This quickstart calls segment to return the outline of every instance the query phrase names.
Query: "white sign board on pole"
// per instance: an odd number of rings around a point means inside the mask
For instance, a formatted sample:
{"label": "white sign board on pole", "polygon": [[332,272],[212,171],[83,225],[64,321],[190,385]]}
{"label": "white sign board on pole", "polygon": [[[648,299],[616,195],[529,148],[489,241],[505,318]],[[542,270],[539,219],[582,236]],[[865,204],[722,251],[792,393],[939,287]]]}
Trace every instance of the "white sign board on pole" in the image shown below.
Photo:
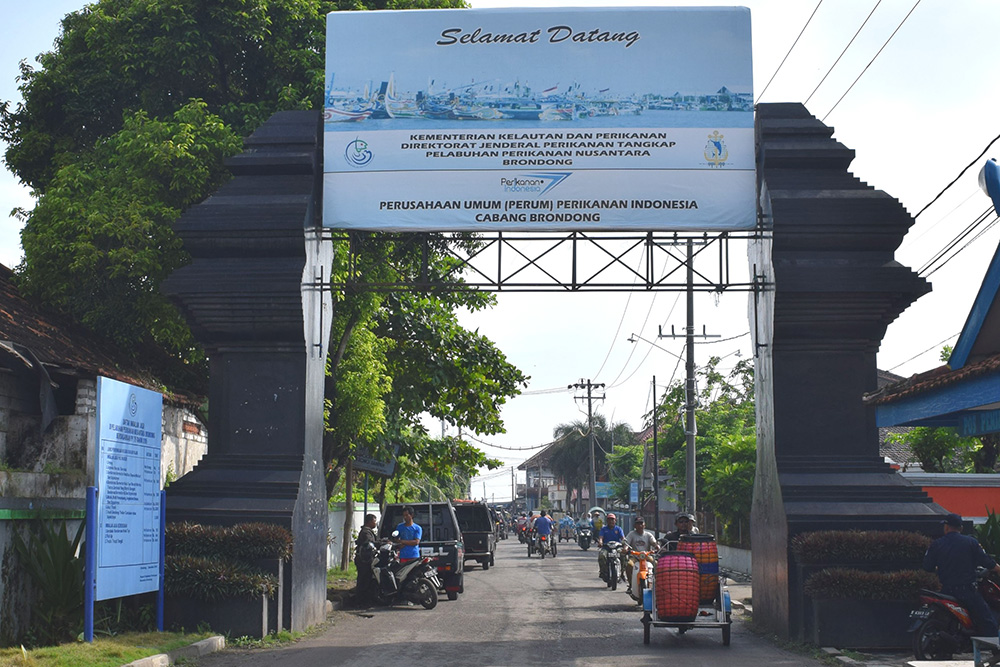
{"label": "white sign board on pole", "polygon": [[162,394],[99,376],[96,415],[98,438],[96,480],[98,502],[96,587],[95,599],[100,601],[159,589],[160,529],[160,466],[162,431]]}
{"label": "white sign board on pole", "polygon": [[328,15],[326,88],[324,110],[324,226],[337,228],[394,231],[581,230],[708,230],[751,229],[756,223],[752,71],[749,9],[743,8],[649,8],[613,9],[426,10],[335,12]]}

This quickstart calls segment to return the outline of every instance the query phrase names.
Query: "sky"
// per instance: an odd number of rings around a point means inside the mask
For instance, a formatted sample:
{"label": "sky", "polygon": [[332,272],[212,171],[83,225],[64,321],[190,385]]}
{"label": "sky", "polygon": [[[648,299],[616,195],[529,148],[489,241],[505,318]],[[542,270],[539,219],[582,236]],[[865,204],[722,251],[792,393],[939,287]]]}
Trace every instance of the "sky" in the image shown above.
{"label": "sky", "polygon": [[[920,213],[896,255],[897,261],[917,271],[991,205],[979,188],[975,179],[986,156],[1000,158],[1000,142],[949,188],[945,189],[1000,133],[1000,93],[991,51],[1000,17],[1000,4],[992,0],[955,0],[946,3],[912,0],[759,0],[740,3],[751,10],[754,92],[757,103],[799,102],[834,130],[834,138],[857,153],[849,170],[865,183],[896,198],[914,216],[944,190],[937,202]],[[651,404],[651,383],[655,374],[659,396],[671,380],[683,379],[683,341],[657,338],[658,327],[681,330],[685,324],[684,298],[676,293],[635,293],[603,294],[501,294],[493,310],[463,317],[463,323],[489,336],[532,379],[526,392],[504,406],[505,435],[475,436],[486,453],[512,467],[539,450],[525,448],[549,442],[556,425],[586,419],[586,405],[567,385],[588,380],[606,385],[594,408],[614,422],[625,422],[640,431]],[[939,365],[939,350],[957,339],[1000,237],[1000,224],[975,239],[954,259],[928,277],[934,290],[914,303],[890,326],[878,355],[879,367],[906,377]],[[85,5],[80,1],[47,0],[28,11],[12,0],[0,0],[0,15],[4,16],[0,49],[0,99],[16,99],[17,62],[52,48],[61,16]],[[738,357],[751,355],[747,293],[727,293],[718,298],[698,294],[695,305],[696,329],[718,336],[695,345],[695,362],[702,363],[711,355],[723,357],[721,368],[731,368]],[[0,176],[0,263],[13,267],[20,261],[19,221],[6,215],[13,207],[32,207],[31,195],[6,172]],[[509,501],[511,486],[510,467],[473,479],[472,496]],[[472,0],[473,7],[593,7],[615,3]],[[631,0],[628,6],[728,5],[707,0],[691,3]],[[735,277],[747,274],[743,250],[733,246],[730,269]]]}

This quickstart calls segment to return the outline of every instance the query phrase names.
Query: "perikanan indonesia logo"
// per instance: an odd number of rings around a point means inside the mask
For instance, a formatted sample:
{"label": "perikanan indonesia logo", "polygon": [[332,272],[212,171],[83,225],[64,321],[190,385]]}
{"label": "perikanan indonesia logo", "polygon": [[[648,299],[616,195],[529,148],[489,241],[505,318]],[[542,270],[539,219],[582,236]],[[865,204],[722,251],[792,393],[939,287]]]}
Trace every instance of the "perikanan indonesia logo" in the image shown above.
{"label": "perikanan indonesia logo", "polygon": [[553,172],[549,173],[525,174],[524,175],[500,178],[501,189],[506,193],[514,193],[542,195],[554,188],[570,176],[572,172]]}
{"label": "perikanan indonesia logo", "polygon": [[345,158],[350,165],[356,168],[362,167],[368,164],[373,158],[373,153],[369,150],[367,142],[360,139],[356,139],[347,145],[345,152]]}
{"label": "perikanan indonesia logo", "polygon": [[705,146],[704,157],[713,168],[719,168],[725,166],[729,156],[728,148],[723,140],[724,136],[716,130],[710,135],[708,135],[708,141]]}
{"label": "perikanan indonesia logo", "polygon": [[129,413],[133,416],[135,416],[138,410],[138,402],[137,397],[135,393],[131,393],[129,397],[129,406],[128,404]]}

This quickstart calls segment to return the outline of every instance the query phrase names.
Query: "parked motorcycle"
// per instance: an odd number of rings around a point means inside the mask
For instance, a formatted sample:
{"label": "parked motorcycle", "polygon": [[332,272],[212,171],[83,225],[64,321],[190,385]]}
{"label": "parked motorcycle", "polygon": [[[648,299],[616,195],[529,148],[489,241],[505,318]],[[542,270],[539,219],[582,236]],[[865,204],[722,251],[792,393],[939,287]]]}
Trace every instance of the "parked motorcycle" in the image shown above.
{"label": "parked motorcycle", "polygon": [[579,545],[584,551],[588,550],[592,542],[592,530],[588,527],[579,527],[577,530],[577,540]]}
{"label": "parked motorcycle", "polygon": [[628,550],[628,560],[631,564],[631,575],[628,592],[631,598],[641,605],[643,601],[643,590],[653,587],[655,567],[655,551],[640,551]]}
{"label": "parked motorcycle", "polygon": [[[909,631],[913,633],[912,644],[916,660],[950,660],[954,654],[972,652],[971,637],[977,635],[970,615],[961,602],[955,598],[944,594],[923,588],[920,593],[920,606],[910,612],[912,622]],[[1000,612],[1000,584],[985,575],[989,572],[983,568],[977,568],[977,588],[994,614]]]}
{"label": "parked motorcycle", "polygon": [[[366,547],[376,551],[371,561],[372,574],[375,581],[374,589],[379,603],[389,605],[407,601],[419,604],[426,609],[433,609],[438,601],[438,589],[442,587],[437,575],[436,567],[431,564],[432,559],[428,557],[421,557],[405,563],[400,562],[397,551],[391,543],[386,541],[377,546],[370,543]],[[393,537],[398,536],[398,531],[394,531]]]}
{"label": "parked motorcycle", "polygon": [[607,563],[607,579],[605,579],[606,585],[613,590],[617,590],[618,583],[621,576],[621,554],[623,546],[621,542],[611,541],[606,543],[602,546],[602,550],[606,551]]}
{"label": "parked motorcycle", "polygon": [[555,539],[553,534],[545,535],[537,534],[536,549],[543,560],[547,554],[548,554],[555,558],[557,551],[557,540]]}

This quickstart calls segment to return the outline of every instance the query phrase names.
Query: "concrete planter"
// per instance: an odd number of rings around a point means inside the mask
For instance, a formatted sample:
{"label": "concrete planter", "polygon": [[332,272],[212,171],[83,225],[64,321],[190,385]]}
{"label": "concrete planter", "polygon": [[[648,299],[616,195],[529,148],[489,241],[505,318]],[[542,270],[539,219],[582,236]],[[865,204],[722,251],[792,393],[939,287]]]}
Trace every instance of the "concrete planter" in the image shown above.
{"label": "concrete planter", "polygon": [[912,641],[907,630],[910,623],[909,612],[914,606],[913,601],[905,600],[816,599],[811,600],[812,615],[812,642],[822,647],[861,649],[908,649]]}
{"label": "concrete planter", "polygon": [[165,626],[169,628],[183,628],[188,631],[194,631],[200,626],[207,624],[213,631],[234,638],[246,636],[256,638],[262,638],[268,634],[269,616],[269,607],[275,607],[274,602],[261,595],[260,599],[234,598],[209,602],[186,597],[174,597],[166,599],[164,608]]}

